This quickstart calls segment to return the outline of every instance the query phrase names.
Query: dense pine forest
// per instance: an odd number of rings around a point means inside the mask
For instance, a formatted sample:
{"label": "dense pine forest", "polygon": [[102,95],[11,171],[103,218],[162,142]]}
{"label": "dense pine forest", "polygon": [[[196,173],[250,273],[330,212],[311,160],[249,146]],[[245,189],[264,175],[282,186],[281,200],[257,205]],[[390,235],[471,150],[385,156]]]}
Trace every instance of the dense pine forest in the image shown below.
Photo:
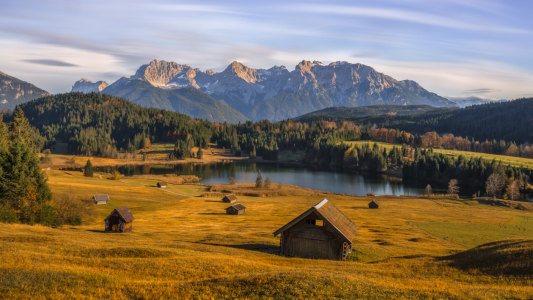
{"label": "dense pine forest", "polygon": [[441,108],[421,114],[401,115],[385,115],[364,117],[311,115],[299,118],[298,121],[309,123],[324,120],[336,122],[351,121],[359,125],[368,126],[376,124],[378,128],[387,128],[398,129],[415,134],[422,134],[433,131],[442,134],[450,133],[457,136],[470,137],[483,142],[487,140],[503,140],[520,144],[533,142],[533,98],[525,98],[506,102],[491,103],[480,105],[476,105],[460,109]]}
{"label": "dense pine forest", "polygon": [[112,157],[119,151],[125,151],[134,152],[142,147],[146,137],[152,142],[175,142],[179,139],[191,136],[195,145],[207,146],[212,134],[213,126],[210,122],[199,120],[194,120],[185,115],[160,109],[146,108],[134,104],[127,100],[99,93],[66,93],[42,98],[28,102],[20,106],[32,125],[42,137],[36,137],[35,142],[39,148],[50,148],[57,142],[67,142],[69,153]]}

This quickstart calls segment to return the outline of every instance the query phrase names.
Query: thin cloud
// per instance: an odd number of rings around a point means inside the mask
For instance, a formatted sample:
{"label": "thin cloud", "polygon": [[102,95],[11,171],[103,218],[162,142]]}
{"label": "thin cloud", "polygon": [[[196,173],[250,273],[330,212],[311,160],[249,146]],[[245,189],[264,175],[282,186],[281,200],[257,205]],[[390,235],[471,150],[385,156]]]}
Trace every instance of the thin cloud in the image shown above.
{"label": "thin cloud", "polygon": [[20,61],[36,64],[49,66],[68,67],[77,67],[78,65],[65,62],[57,60],[36,59],[29,59],[27,60],[22,60]]}
{"label": "thin cloud", "polygon": [[496,92],[501,91],[501,90],[494,89],[488,88],[482,88],[478,89],[472,89],[463,91],[463,94],[484,94]]}
{"label": "thin cloud", "polygon": [[380,54],[376,52],[359,52],[351,55],[351,57],[356,58],[372,58],[381,57],[381,54]]}
{"label": "thin cloud", "polygon": [[496,32],[522,34],[530,34],[531,32],[523,29],[499,26],[493,26],[489,24],[478,24],[466,22],[460,20],[444,17],[437,15],[406,10],[398,9],[389,9],[368,7],[332,5],[306,4],[299,5],[287,5],[286,9],[297,12],[305,12],[321,14],[327,14],[353,16],[357,16],[400,21],[449,28],[463,30]]}

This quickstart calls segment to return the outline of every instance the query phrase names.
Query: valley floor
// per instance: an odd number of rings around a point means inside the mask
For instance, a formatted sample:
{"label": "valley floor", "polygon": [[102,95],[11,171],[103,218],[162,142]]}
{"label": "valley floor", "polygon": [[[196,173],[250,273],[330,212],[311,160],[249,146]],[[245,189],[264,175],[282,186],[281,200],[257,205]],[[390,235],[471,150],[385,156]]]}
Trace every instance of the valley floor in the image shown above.
{"label": "valley floor", "polygon": [[[215,199],[198,197],[208,189],[200,184],[171,185],[166,189],[156,189],[156,180],[127,178],[116,181],[98,177],[84,179],[79,172],[47,171],[52,192],[67,192],[88,198],[95,194],[110,194],[110,204],[97,206],[99,218],[84,226],[54,228],[14,224],[0,224],[0,298],[9,299],[222,299],[318,299],[345,298],[386,299],[529,299],[533,293],[533,272],[509,275],[503,265],[493,269],[483,268],[484,263],[461,264],[451,255],[482,244],[507,239],[522,239],[504,243],[499,249],[533,238],[533,213],[508,208],[485,205],[476,200],[429,199],[414,197],[375,197],[381,206],[376,210],[369,210],[366,204],[374,198],[355,197],[313,192],[302,196],[254,197],[239,196],[239,202],[248,207],[244,215],[225,215],[225,208],[230,205]],[[324,198],[328,199],[360,228],[354,241],[354,250],[346,262],[279,257],[276,253],[280,242],[272,233]],[[132,234],[104,234],[104,219],[113,209],[124,205],[128,206],[135,218]],[[523,256],[523,265],[531,264],[533,257]],[[533,247],[523,250],[531,255]]]}

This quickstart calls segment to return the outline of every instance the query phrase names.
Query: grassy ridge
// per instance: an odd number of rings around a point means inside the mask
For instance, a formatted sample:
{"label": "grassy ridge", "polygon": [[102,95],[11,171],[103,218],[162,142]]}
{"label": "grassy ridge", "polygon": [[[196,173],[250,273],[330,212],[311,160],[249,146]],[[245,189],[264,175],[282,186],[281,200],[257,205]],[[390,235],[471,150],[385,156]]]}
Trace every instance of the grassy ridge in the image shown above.
{"label": "grassy ridge", "polygon": [[[97,177],[86,179],[76,172],[46,171],[53,192],[70,192],[86,197],[101,193],[109,193],[111,200],[108,206],[98,206],[99,216],[94,222],[78,227],[49,228],[40,226],[0,225],[0,298],[68,299],[111,298],[115,299],[224,298],[318,299],[343,298],[391,299],[422,298],[526,298],[533,293],[532,281],[526,277],[488,276],[479,268],[454,267],[455,260],[450,255],[469,248],[455,239],[445,240],[438,233],[420,229],[428,223],[439,229],[443,224],[491,226],[491,230],[503,238],[516,237],[499,225],[522,226],[522,219],[530,219],[533,214],[507,208],[484,205],[476,201],[432,200],[402,197],[377,197],[382,207],[378,210],[369,210],[366,205],[371,199],[364,197],[352,197],[322,193],[305,196],[257,197],[238,197],[247,208],[246,214],[241,216],[227,216],[224,210],[228,205],[217,200],[194,197],[208,190],[201,185],[172,185],[166,190],[153,188],[154,180],[128,179],[113,181]],[[271,233],[326,197],[361,228],[354,241],[354,250],[347,262],[286,258],[267,253],[278,250],[279,240]],[[136,219],[131,234],[105,234],[103,220],[113,208],[128,205]],[[444,228],[450,236],[459,237],[461,232]],[[435,256],[447,258],[435,260]]]}
{"label": "grassy ridge", "polygon": [[[533,168],[533,159],[528,158],[516,157],[500,155],[466,151],[443,149],[433,148],[434,152],[443,154],[451,156],[456,156],[463,155],[473,157],[480,157],[484,159],[492,161],[493,159],[497,161],[501,160],[503,164],[506,164],[517,167]],[[403,145],[397,144],[388,143],[377,141],[371,141],[372,144],[377,143],[381,146],[389,150],[396,146],[401,148]],[[368,144],[370,141],[350,141],[345,143],[356,144]]]}

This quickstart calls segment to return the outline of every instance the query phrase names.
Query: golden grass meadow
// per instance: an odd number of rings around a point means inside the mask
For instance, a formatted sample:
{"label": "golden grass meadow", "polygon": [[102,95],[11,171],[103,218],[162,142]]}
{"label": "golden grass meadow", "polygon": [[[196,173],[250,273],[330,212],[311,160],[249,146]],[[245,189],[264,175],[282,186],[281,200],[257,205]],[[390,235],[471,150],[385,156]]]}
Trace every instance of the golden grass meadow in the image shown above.
{"label": "golden grass meadow", "polygon": [[[220,202],[218,198],[199,197],[210,189],[200,184],[171,185],[166,189],[156,189],[156,180],[143,178],[112,180],[103,177],[86,178],[79,172],[51,170],[46,172],[53,192],[66,192],[89,198],[96,194],[110,194],[110,204],[97,206],[99,217],[83,226],[52,228],[38,225],[0,224],[0,298],[7,299],[285,299],[330,299],[334,298],[399,299],[531,299],[533,292],[533,225],[533,212],[488,205],[478,200],[427,199],[416,197],[375,197],[382,207],[376,210],[367,209],[368,197],[356,197],[304,190],[295,195],[264,197],[239,196],[239,202],[248,207],[244,215],[225,215],[225,209],[229,204]],[[272,233],[324,198],[328,199],[360,228],[354,241],[354,249],[346,262],[281,257],[276,255],[280,242]],[[103,233],[104,219],[114,208],[127,205],[136,219],[133,223],[133,232],[126,234]],[[478,245],[497,242],[464,252]]]}

